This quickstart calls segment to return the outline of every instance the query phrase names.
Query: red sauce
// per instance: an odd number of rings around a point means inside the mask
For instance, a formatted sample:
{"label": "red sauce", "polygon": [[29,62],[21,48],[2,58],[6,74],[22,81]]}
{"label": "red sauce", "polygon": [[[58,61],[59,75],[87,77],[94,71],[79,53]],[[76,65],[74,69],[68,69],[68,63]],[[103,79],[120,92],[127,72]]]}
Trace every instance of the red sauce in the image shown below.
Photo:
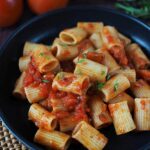
{"label": "red sauce", "polygon": [[78,45],[78,49],[80,53],[81,51],[81,53],[89,48],[93,47],[93,46],[92,42],[88,39],[84,40]]}
{"label": "red sauce", "polygon": [[146,83],[144,80],[141,79],[139,80],[133,85],[136,89],[136,87],[139,88],[147,84]]}
{"label": "red sauce", "polygon": [[26,75],[24,81],[24,85],[25,87],[29,85],[34,82],[39,83],[41,82],[42,75],[40,73],[32,63],[30,63],[28,69],[27,71],[26,69]]}
{"label": "red sauce", "polygon": [[145,70],[137,70],[137,74],[142,78],[148,81],[150,81],[150,70],[149,70],[143,69]]}
{"label": "red sauce", "polygon": [[89,81],[87,80],[85,80],[82,85],[81,90],[87,89],[89,85]]}
{"label": "red sauce", "polygon": [[140,109],[145,110],[146,102],[143,100],[140,101],[141,107],[142,108]]}
{"label": "red sauce", "polygon": [[88,52],[87,54],[87,58],[91,60],[95,61],[99,63],[103,63],[102,62],[104,59],[104,55],[101,53],[92,52]]}
{"label": "red sauce", "polygon": [[100,113],[99,118],[103,123],[106,123],[108,120],[106,116],[107,115],[101,114]]}
{"label": "red sauce", "polygon": [[67,57],[71,55],[70,54],[69,50],[64,50],[64,51],[63,55],[62,53],[63,57]]}
{"label": "red sauce", "polygon": [[40,90],[40,96],[43,97],[47,98],[49,95],[49,93],[51,88],[51,84],[47,83],[41,83],[39,84]]}
{"label": "red sauce", "polygon": [[74,79],[75,81],[75,76],[71,76],[69,77],[65,77],[62,79],[58,81],[60,85],[65,86],[66,86],[72,83],[73,81]]}
{"label": "red sauce", "polygon": [[88,23],[88,26],[89,30],[92,29],[94,29],[95,26],[91,23]]}
{"label": "red sauce", "polygon": [[52,90],[50,94],[50,97],[53,98],[60,100],[61,100],[65,108],[65,111],[60,111],[54,112],[56,116],[58,119],[62,119],[70,115],[70,113],[73,113],[74,114],[76,119],[83,120],[81,119],[88,120],[86,113],[86,106],[85,108],[86,102],[86,98],[83,96],[79,96],[75,94],[71,93],[64,92],[60,91],[54,91]]}

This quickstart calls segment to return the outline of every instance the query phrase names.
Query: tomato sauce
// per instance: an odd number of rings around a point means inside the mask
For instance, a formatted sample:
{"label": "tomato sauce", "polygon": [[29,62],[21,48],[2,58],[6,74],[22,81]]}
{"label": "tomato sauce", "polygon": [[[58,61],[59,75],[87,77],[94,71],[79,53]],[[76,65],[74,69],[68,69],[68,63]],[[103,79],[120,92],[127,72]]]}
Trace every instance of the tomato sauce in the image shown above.
{"label": "tomato sauce", "polygon": [[76,77],[75,76],[72,76],[68,77],[62,77],[64,78],[58,81],[61,86],[67,86],[73,82],[73,79],[74,81]]}
{"label": "tomato sauce", "polygon": [[146,102],[143,100],[140,101],[141,107],[142,108],[140,109],[145,110]]}

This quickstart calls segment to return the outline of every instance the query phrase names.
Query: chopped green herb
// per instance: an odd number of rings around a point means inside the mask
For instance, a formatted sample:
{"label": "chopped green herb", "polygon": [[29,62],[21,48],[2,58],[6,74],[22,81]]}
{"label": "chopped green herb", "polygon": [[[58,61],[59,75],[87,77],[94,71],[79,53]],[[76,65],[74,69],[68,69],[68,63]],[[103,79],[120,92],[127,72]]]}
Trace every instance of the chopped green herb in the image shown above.
{"label": "chopped green herb", "polygon": [[105,71],[103,70],[101,73],[101,75],[105,75]]}
{"label": "chopped green herb", "polygon": [[105,83],[98,83],[97,86],[98,90],[102,89],[104,87]]}
{"label": "chopped green herb", "polygon": [[78,63],[81,63],[85,61],[85,59],[80,59],[79,58]]}
{"label": "chopped green herb", "polygon": [[43,78],[42,82],[47,83],[49,83],[51,81],[44,79]]}
{"label": "chopped green herb", "polygon": [[62,72],[60,72],[58,78],[60,80],[62,80],[64,77],[64,73]]}
{"label": "chopped green herb", "polygon": [[38,55],[43,56],[44,56],[44,52],[43,54],[42,52]]}
{"label": "chopped green herb", "polygon": [[117,80],[116,80],[114,84],[114,91],[118,91],[117,90],[119,86],[119,84]]}
{"label": "chopped green herb", "polygon": [[81,75],[82,73],[80,69],[76,69],[76,74]]}
{"label": "chopped green herb", "polygon": [[45,56],[45,57],[48,61],[50,58],[50,56],[46,55]]}
{"label": "chopped green herb", "polygon": [[108,80],[109,80],[111,76],[110,75],[109,73],[106,78]]}
{"label": "chopped green herb", "polygon": [[68,45],[63,43],[60,43],[58,44],[64,47],[67,47]]}
{"label": "chopped green herb", "polygon": [[87,54],[85,53],[83,53],[82,56],[83,58],[87,58]]}

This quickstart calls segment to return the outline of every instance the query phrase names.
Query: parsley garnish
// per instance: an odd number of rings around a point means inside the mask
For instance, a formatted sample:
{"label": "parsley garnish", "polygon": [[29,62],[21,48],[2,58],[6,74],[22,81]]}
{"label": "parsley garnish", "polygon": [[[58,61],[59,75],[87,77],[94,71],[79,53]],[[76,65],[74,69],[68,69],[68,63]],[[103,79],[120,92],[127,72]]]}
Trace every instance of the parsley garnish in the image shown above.
{"label": "parsley garnish", "polygon": [[60,72],[58,78],[60,80],[62,80],[64,77],[64,73],[62,72]]}
{"label": "parsley garnish", "polygon": [[80,59],[79,58],[78,63],[81,63],[85,61],[85,59]]}
{"label": "parsley garnish", "polygon": [[105,73],[104,69],[101,73],[101,75],[104,75]]}
{"label": "parsley garnish", "polygon": [[111,76],[110,75],[109,73],[106,78],[108,80],[109,80]]}
{"label": "parsley garnish", "polygon": [[67,47],[68,45],[63,43],[60,43],[58,44],[64,47]]}
{"label": "parsley garnish", "polygon": [[49,83],[51,81],[44,79],[43,78],[42,82],[47,83]]}
{"label": "parsley garnish", "polygon": [[44,52],[43,54],[42,52],[38,55],[43,56],[44,56]]}
{"label": "parsley garnish", "polygon": [[105,83],[98,83],[97,86],[98,90],[102,89],[104,87]]}
{"label": "parsley garnish", "polygon": [[117,90],[119,86],[119,84],[117,80],[116,80],[114,84],[114,91],[118,91]]}

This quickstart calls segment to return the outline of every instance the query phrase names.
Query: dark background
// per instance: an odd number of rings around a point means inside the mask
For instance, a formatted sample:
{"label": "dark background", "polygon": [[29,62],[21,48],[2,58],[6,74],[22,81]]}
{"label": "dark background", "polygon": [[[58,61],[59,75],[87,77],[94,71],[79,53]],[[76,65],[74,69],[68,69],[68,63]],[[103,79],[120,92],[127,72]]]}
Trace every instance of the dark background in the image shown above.
{"label": "dark background", "polygon": [[[0,47],[4,41],[8,39],[6,38],[12,33],[14,33],[12,32],[16,30],[15,29],[32,18],[36,17],[38,15],[33,14],[29,9],[26,1],[28,0],[25,0],[25,4],[23,14],[21,18],[16,25],[13,26],[8,28],[0,28]],[[115,2],[115,0],[70,0],[68,6],[83,5],[99,5],[111,8],[113,8],[113,6]]]}

